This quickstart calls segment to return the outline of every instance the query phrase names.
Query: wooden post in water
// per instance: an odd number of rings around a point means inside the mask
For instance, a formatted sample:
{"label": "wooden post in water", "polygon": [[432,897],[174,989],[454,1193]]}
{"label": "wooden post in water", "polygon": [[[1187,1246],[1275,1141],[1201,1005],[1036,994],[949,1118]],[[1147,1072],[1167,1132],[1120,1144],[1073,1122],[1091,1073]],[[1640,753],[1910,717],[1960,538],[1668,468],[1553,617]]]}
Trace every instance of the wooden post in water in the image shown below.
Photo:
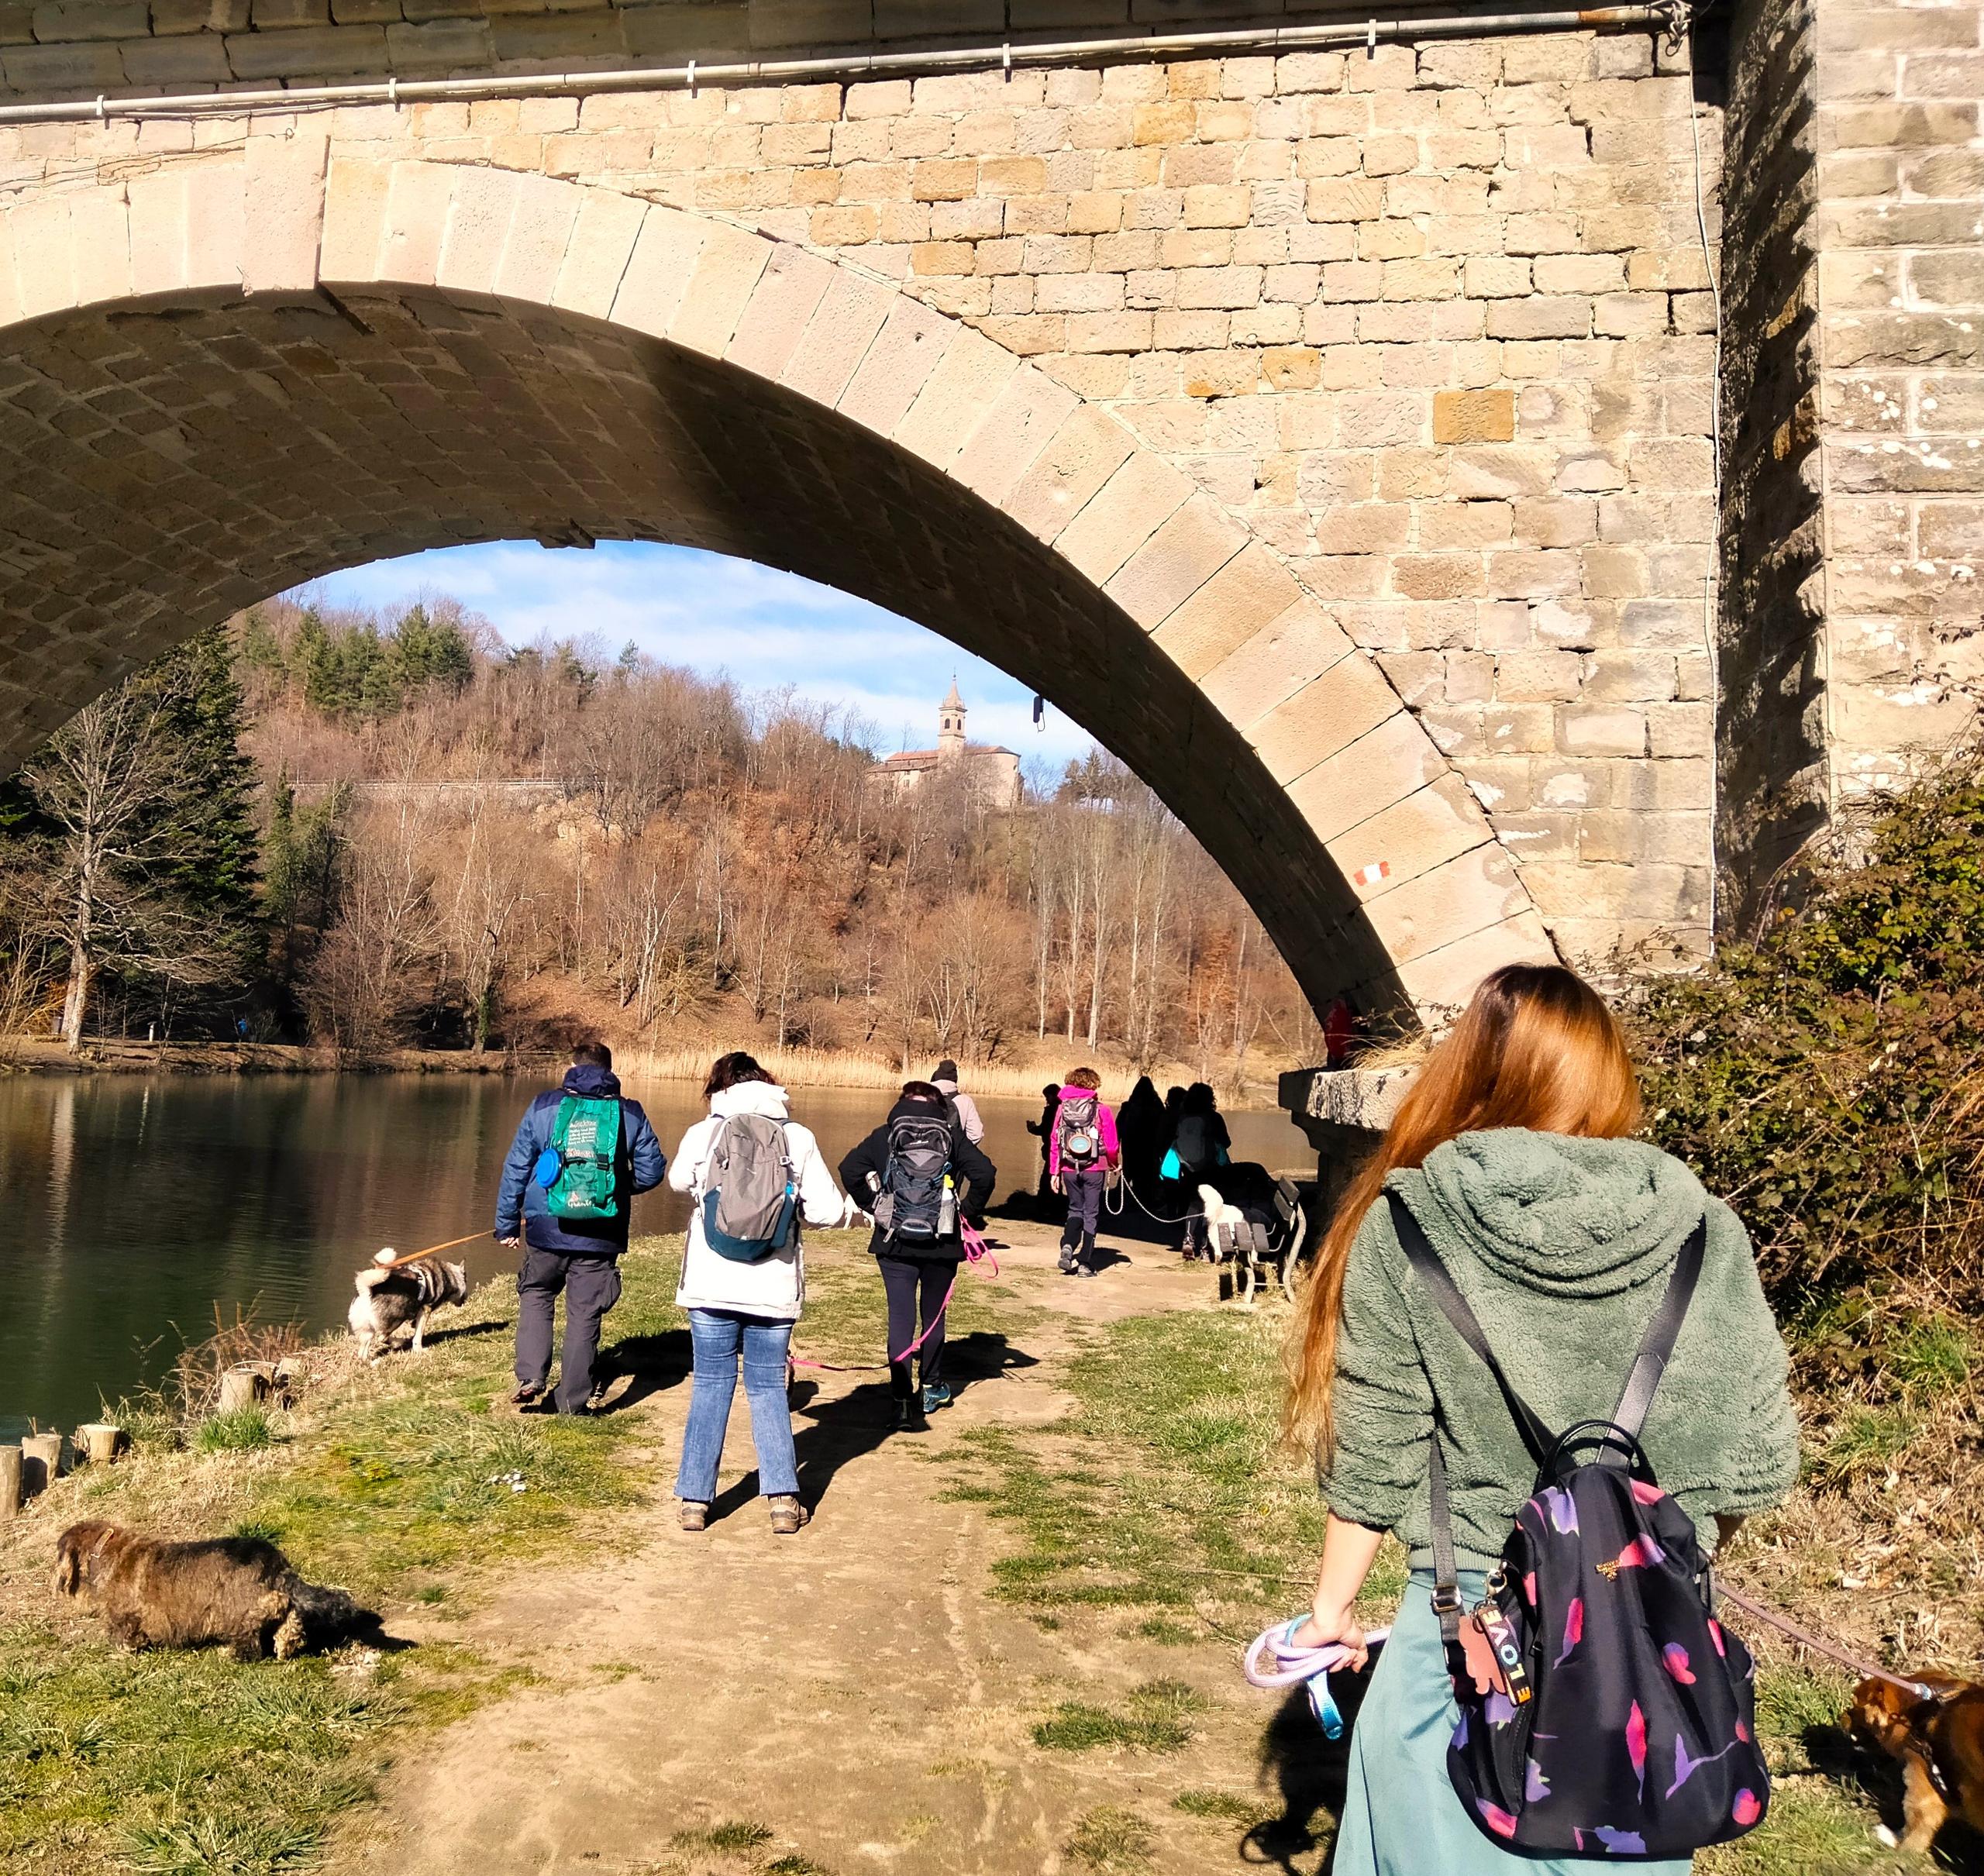
{"label": "wooden post in water", "polygon": [[22,1503],[22,1454],[19,1446],[0,1447],[0,1523],[11,1520],[18,1515]]}
{"label": "wooden post in water", "polygon": [[46,1490],[59,1477],[64,1437],[59,1431],[44,1433],[39,1432],[24,1436],[21,1442],[23,1493],[29,1499]]}
{"label": "wooden post in water", "polygon": [[269,1379],[266,1369],[257,1365],[244,1364],[226,1370],[220,1377],[216,1413],[225,1416],[260,1403],[268,1392]]}
{"label": "wooden post in water", "polygon": [[127,1449],[129,1443],[122,1427],[112,1423],[93,1422],[78,1427],[73,1437],[76,1457],[94,1466],[110,1465]]}

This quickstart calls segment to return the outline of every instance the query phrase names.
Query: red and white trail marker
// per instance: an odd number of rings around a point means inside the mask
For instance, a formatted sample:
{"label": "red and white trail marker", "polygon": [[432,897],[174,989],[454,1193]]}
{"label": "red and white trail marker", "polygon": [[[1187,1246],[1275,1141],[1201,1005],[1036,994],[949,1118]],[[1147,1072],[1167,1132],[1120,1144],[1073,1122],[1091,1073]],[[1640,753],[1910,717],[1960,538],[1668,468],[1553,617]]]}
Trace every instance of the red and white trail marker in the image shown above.
{"label": "red and white trail marker", "polygon": [[1353,884],[1360,888],[1368,888],[1376,885],[1390,876],[1391,869],[1388,862],[1380,861],[1359,869],[1351,876]]}

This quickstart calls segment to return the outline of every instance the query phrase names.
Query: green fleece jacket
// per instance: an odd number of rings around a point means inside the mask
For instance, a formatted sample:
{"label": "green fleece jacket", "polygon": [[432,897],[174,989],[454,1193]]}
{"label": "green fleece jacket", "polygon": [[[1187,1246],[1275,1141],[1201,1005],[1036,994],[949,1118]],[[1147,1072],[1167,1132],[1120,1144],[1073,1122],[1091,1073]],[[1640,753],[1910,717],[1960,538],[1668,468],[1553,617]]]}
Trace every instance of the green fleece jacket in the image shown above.
{"label": "green fleece jacket", "polygon": [[[1680,1244],[1706,1209],[1708,1228],[1702,1275],[1641,1437],[1655,1475],[1713,1546],[1715,1514],[1751,1514],[1781,1502],[1797,1474],[1798,1441],[1783,1345],[1762,1291],[1747,1235],[1734,1215],[1678,1160],[1640,1141],[1593,1141],[1510,1128],[1462,1135],[1386,1182],[1410,1208],[1474,1312],[1512,1384],[1550,1427],[1610,1416]],[[1385,1200],[1366,1216],[1349,1254],[1333,1403],[1336,1448],[1320,1480],[1328,1504],[1345,1520],[1397,1534],[1420,1568],[1431,1563],[1428,1449],[1438,1424],[1449,1481],[1455,1547],[1462,1568],[1488,1568],[1501,1551],[1514,1513],[1534,1489],[1535,1469],[1490,1372],[1455,1334],[1405,1259]]]}

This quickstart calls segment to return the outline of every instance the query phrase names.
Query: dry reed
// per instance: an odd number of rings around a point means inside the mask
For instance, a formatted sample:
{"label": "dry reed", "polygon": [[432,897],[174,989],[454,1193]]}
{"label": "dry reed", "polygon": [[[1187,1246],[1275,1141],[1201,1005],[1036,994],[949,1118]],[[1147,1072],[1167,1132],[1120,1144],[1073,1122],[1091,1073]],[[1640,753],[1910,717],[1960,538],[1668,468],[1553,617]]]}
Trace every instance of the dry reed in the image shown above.
{"label": "dry reed", "polygon": [[[918,1058],[906,1071],[899,1061],[845,1052],[759,1047],[751,1052],[780,1084],[794,1087],[894,1089],[908,1078],[927,1074],[934,1058]],[[962,1064],[961,1086],[974,1096],[1038,1100],[1045,1083],[1091,1058],[1079,1043],[1042,1063]],[[616,1065],[628,1078],[701,1082],[717,1052],[680,1048],[616,1052]],[[1238,1104],[1273,1105],[1277,1067],[1263,1064],[1259,1076],[1247,1078],[1237,1089],[1223,1076],[1218,1083],[1221,1093]],[[1160,1089],[1201,1079],[1198,1071],[1183,1063],[1161,1064],[1147,1071]],[[1120,1101],[1143,1071],[1125,1068],[1103,1068],[1105,1096]]]}

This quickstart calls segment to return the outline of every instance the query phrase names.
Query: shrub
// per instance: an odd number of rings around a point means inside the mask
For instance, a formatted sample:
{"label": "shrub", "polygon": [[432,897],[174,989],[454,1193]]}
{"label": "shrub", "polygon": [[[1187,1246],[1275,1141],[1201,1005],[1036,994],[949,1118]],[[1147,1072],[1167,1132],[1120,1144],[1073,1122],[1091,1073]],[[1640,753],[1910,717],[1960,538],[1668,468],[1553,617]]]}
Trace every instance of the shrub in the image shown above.
{"label": "shrub", "polygon": [[[1696,975],[1642,983],[1627,1011],[1642,1062],[1652,1132],[1734,1206],[1751,1230],[1772,1299],[1810,1347],[1832,1341],[1838,1361],[1883,1341],[1886,1325],[1921,1314],[1972,1313],[1984,1299],[1984,770],[1967,761],[1874,811],[1861,826],[1803,859],[1780,888],[1786,902],[1749,943],[1727,945],[1712,968]],[[1968,1362],[1946,1338],[1896,1353],[1916,1384]]]}

